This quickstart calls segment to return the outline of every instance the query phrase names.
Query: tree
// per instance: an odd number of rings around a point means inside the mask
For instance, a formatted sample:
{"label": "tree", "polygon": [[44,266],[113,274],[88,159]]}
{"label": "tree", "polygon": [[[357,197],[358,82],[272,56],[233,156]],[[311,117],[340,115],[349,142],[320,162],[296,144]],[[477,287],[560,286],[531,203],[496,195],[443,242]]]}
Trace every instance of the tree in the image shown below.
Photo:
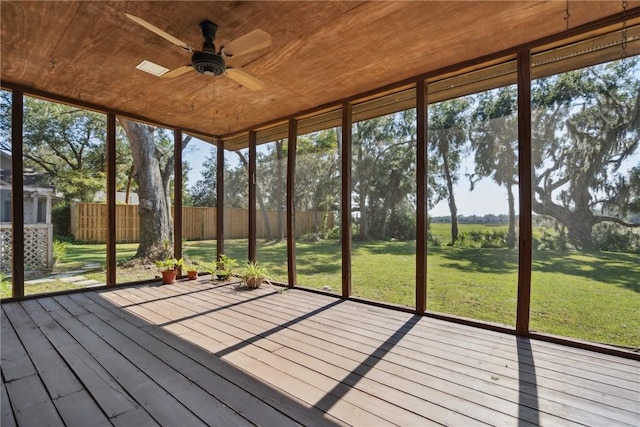
{"label": "tree", "polygon": [[[263,191],[259,185],[256,185],[256,200],[260,208],[261,213],[262,213],[267,235],[269,240],[273,239],[271,227],[268,215],[266,211],[266,207],[263,195]],[[243,171],[248,171],[249,165],[248,159],[243,152],[239,150],[235,152],[238,156]],[[257,164],[257,158],[256,160],[256,166]]]}
{"label": "tree", "polygon": [[277,233],[277,240],[281,242],[284,238],[284,201],[286,190],[284,187],[284,169],[283,165],[285,160],[284,153],[284,141],[279,139],[276,143],[276,173],[277,177],[275,193],[275,197],[274,197],[278,214]]}
{"label": "tree", "polygon": [[[258,151],[256,160],[259,171],[263,170],[266,173],[257,173],[257,192],[256,197],[267,226],[267,234],[270,239],[273,238],[268,215],[266,209],[278,209],[280,213],[278,222],[277,239],[281,241],[284,237],[283,225],[284,219],[283,209],[284,177],[283,160],[284,156],[283,152],[284,140],[279,140],[273,145],[269,145],[264,152]],[[238,157],[238,162],[233,167],[225,158],[225,196],[230,206],[246,208],[247,192],[248,159],[245,152],[241,151],[228,152]],[[202,178],[196,182],[189,192],[189,197],[193,206],[208,206],[213,207],[217,206],[217,148],[213,147],[203,163]]]}
{"label": "tree", "polygon": [[454,191],[454,186],[458,180],[461,156],[467,142],[468,110],[470,104],[467,98],[460,98],[433,104],[429,109],[429,147],[433,156],[428,160],[440,166],[440,172],[433,177],[444,181],[451,219],[451,245],[458,240],[458,217]]}
{"label": "tree", "polygon": [[[105,188],[105,151],[106,121],[104,115],[31,97],[25,97],[25,106],[23,138],[23,154],[25,170],[31,169],[42,177],[39,185],[52,186],[61,194],[67,202],[76,201],[91,202],[97,192]],[[1,114],[1,129],[3,138],[0,142],[0,149],[11,152],[9,135],[11,110],[10,93],[2,91]]]}
{"label": "tree", "polygon": [[315,232],[319,232],[325,229],[327,216],[318,214],[321,212],[330,212],[337,211],[340,204],[340,169],[337,147],[337,135],[334,129],[326,129],[324,130],[299,136],[297,140],[295,191],[294,200],[296,210],[315,212],[314,223]]}
{"label": "tree", "polygon": [[[258,171],[256,179],[257,198],[262,214],[268,240],[281,241],[284,239],[284,198],[287,190],[284,188],[285,178],[285,158],[286,140],[277,140],[269,144],[263,145],[261,150],[258,150],[256,163]],[[270,217],[265,210],[272,209],[277,211],[276,229],[275,234],[270,219]]]}
{"label": "tree", "polygon": [[359,221],[358,238],[362,240],[372,237],[379,238],[392,237],[402,239],[410,239],[415,237],[415,169],[416,119],[415,110],[411,109],[394,114],[370,119],[354,124],[353,139],[353,212],[359,212]]}
{"label": "tree", "polygon": [[[118,119],[126,134],[130,144],[135,170],[134,178],[137,184],[140,203],[138,210],[140,221],[140,240],[138,249],[134,258],[145,260],[155,260],[172,255],[173,251],[173,232],[171,215],[172,183],[175,162],[173,144],[165,130],[156,128],[140,123],[125,119]],[[186,136],[180,143],[183,152],[192,138]]]}
{"label": "tree", "polygon": [[508,211],[509,219],[508,223],[507,244],[508,248],[514,249],[516,245],[516,221],[514,187],[518,185],[518,152],[517,95],[515,87],[511,86],[482,93],[477,96],[477,105],[473,114],[473,124],[470,134],[471,145],[475,154],[475,172],[470,176],[472,192],[476,182],[483,177],[491,177],[495,183],[506,188],[508,200]]}
{"label": "tree", "polygon": [[190,190],[190,196],[193,206],[212,207],[217,207],[217,181],[216,177],[217,171],[217,147],[213,147],[203,163],[203,168],[201,171],[202,179],[198,180]]}
{"label": "tree", "polygon": [[621,196],[623,199],[623,204],[626,200],[626,206],[624,209],[624,213],[628,212],[634,214],[640,214],[640,166],[636,166],[629,172],[628,181],[627,179],[628,184],[629,194]]}
{"label": "tree", "polygon": [[535,167],[532,207],[536,213],[552,217],[567,228],[569,241],[577,248],[593,249],[592,230],[594,225],[604,222],[612,222],[628,227],[636,227],[640,225],[625,220],[624,215],[633,203],[632,179],[624,179],[625,172],[623,167],[638,150],[640,138],[640,89],[638,60],[627,59],[553,76],[535,81],[532,90],[533,113],[532,128],[534,139],[533,159]]}
{"label": "tree", "polygon": [[[225,207],[248,209],[248,165],[246,158],[248,155],[248,149],[243,150],[231,151],[225,151],[224,170],[224,187]],[[229,156],[237,157],[238,163],[232,166]]]}

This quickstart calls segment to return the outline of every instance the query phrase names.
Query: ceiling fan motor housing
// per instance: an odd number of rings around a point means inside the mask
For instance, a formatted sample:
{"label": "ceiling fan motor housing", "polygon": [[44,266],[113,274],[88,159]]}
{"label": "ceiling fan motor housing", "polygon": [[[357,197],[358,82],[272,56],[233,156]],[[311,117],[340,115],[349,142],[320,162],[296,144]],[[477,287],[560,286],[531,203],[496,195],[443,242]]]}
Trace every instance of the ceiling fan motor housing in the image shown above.
{"label": "ceiling fan motor housing", "polygon": [[221,55],[215,53],[199,51],[194,53],[192,57],[192,67],[201,74],[210,75],[220,75],[224,73],[226,69],[226,65],[224,60]]}

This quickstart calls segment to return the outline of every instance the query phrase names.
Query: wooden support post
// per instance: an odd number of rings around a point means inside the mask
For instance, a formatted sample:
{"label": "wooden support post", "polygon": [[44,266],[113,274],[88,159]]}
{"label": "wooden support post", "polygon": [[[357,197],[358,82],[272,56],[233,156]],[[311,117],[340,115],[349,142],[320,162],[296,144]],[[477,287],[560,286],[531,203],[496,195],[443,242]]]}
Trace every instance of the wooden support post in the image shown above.
{"label": "wooden support post", "polygon": [[12,195],[11,195],[12,207],[12,297],[20,297],[24,296],[24,207],[23,186],[24,182],[23,176],[24,172],[23,163],[23,132],[24,108],[23,92],[14,90],[12,93],[11,140],[12,154]]}
{"label": "wooden support post", "polygon": [[296,161],[297,139],[297,122],[294,118],[289,120],[288,141],[288,154],[287,181],[286,185],[287,189],[286,199],[287,215],[287,249],[288,271],[288,287],[295,287],[297,283],[296,266],[295,229],[295,179]]}
{"label": "wooden support post", "polygon": [[106,174],[107,181],[106,186],[107,215],[106,222],[106,285],[109,286],[115,285],[117,280],[116,273],[116,115],[111,112],[107,114],[106,164],[107,169]]}
{"label": "wooden support post", "polygon": [[257,190],[256,185],[256,173],[257,169],[256,162],[256,157],[257,153],[256,146],[257,135],[256,131],[250,131],[248,137],[249,141],[249,164],[248,171],[249,175],[248,180],[249,189],[248,194],[249,198],[248,203],[248,232],[248,260],[251,262],[256,262],[257,231],[257,227],[256,218],[257,220],[256,205]]}
{"label": "wooden support post", "polygon": [[518,73],[517,77],[518,87],[518,134],[519,142],[518,146],[519,182],[519,258],[518,281],[518,293],[516,323],[516,333],[523,335],[529,334],[529,324],[531,293],[532,232],[532,175],[533,171],[532,163],[531,128],[531,55],[529,50],[518,53]]}
{"label": "wooden support post", "polygon": [[183,142],[182,131],[179,129],[174,129],[174,216],[173,220],[174,236],[174,257],[178,259],[183,258],[182,251],[182,203],[183,183],[182,170],[183,172],[182,161],[182,147]]}
{"label": "wooden support post", "polygon": [[416,236],[416,304],[415,308],[417,313],[424,313],[427,308],[427,230],[427,140],[428,135],[427,94],[427,86],[424,81],[418,81],[416,88],[417,147],[416,150],[417,207]]}
{"label": "wooden support post", "polygon": [[217,240],[217,247],[216,260],[220,255],[224,254],[224,142],[221,140],[217,140],[217,157],[216,172],[217,190],[216,201],[217,199],[216,208]]}
{"label": "wooden support post", "polygon": [[352,213],[351,208],[352,166],[352,105],[349,103],[344,103],[342,109],[342,139],[341,143],[342,147],[341,160],[342,189],[341,208],[341,229],[342,251],[342,297],[346,299],[351,296],[351,283],[352,279],[351,266],[352,239],[351,232],[351,217]]}

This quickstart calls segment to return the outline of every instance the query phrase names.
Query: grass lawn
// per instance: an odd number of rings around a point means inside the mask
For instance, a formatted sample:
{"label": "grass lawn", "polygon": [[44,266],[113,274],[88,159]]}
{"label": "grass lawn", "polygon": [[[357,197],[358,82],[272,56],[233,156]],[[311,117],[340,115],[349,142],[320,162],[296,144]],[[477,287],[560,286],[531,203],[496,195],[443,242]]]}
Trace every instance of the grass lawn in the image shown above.
{"label": "grass lawn", "polygon": [[[531,330],[586,340],[630,347],[640,347],[640,255],[602,252],[586,253],[550,251],[534,251],[532,281]],[[514,326],[515,321],[518,259],[516,251],[504,249],[472,249],[444,246],[428,247],[428,310]],[[409,306],[415,303],[415,242],[354,241],[352,259],[352,287],[354,296]],[[298,285],[317,288],[330,285],[333,292],[341,293],[341,249],[338,241],[296,242],[297,275]],[[271,270],[273,280],[287,282],[286,242],[271,243],[259,242],[257,254],[260,262]],[[104,245],[83,245],[69,245],[66,262],[55,268],[60,271],[69,270],[90,262],[104,264]],[[215,241],[185,242],[184,255],[204,266],[212,267],[215,256]],[[224,243],[227,256],[241,260],[246,258],[247,240],[229,240]],[[118,246],[118,261],[135,254],[136,244]],[[104,281],[104,272],[102,268],[85,276]],[[59,288],[30,288],[29,293],[56,290],[69,285],[62,283]],[[10,294],[10,284],[4,283],[2,289],[3,298]]]}

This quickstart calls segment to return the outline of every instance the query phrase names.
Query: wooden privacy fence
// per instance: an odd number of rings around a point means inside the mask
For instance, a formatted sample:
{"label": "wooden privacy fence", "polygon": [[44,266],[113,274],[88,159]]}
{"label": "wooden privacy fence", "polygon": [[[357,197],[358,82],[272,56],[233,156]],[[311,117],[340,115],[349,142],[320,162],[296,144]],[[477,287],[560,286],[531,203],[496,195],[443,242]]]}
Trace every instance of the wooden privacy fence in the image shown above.
{"label": "wooden privacy fence", "polygon": [[[71,207],[70,222],[70,232],[76,241],[85,242],[106,242],[106,232],[107,208],[106,204],[96,203],[73,203]],[[183,207],[183,217],[182,238],[188,240],[208,240],[215,239],[217,235],[217,208],[207,207]],[[138,205],[116,205],[116,226],[115,235],[117,243],[139,242],[139,226]],[[296,232],[298,236],[312,232],[316,232],[324,226],[330,229],[333,225],[333,212],[311,211],[296,211]],[[233,239],[242,238],[248,238],[248,209],[228,208],[225,212],[225,238]],[[267,224],[262,211],[258,210],[256,220],[257,238],[267,238]],[[273,237],[277,232],[278,228],[277,224],[278,214],[277,210],[266,210]],[[286,231],[286,224],[284,216],[282,222],[282,226]]]}

